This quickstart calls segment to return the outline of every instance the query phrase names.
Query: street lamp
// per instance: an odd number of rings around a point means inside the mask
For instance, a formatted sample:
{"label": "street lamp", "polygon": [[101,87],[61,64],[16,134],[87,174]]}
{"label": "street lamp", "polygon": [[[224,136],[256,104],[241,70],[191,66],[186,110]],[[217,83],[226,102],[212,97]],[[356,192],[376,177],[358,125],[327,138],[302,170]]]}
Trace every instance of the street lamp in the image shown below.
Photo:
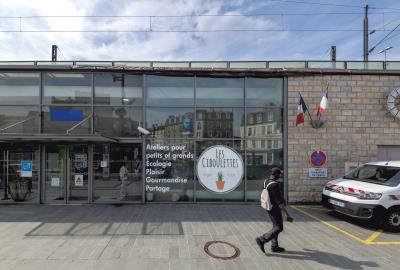
{"label": "street lamp", "polygon": [[387,48],[381,50],[378,52],[379,54],[384,53],[384,60],[386,64],[386,52],[394,47],[390,46],[389,47],[385,47]]}

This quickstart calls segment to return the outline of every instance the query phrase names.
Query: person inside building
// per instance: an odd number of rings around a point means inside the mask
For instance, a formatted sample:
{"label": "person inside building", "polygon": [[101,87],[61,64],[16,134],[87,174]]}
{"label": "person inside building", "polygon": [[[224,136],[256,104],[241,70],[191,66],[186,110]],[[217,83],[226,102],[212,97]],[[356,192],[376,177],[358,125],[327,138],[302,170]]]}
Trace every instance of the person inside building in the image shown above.
{"label": "person inside building", "polygon": [[264,254],[266,249],[264,247],[265,243],[271,241],[271,252],[283,252],[286,250],[278,245],[278,236],[283,230],[283,221],[282,212],[284,212],[287,221],[291,222],[293,220],[290,216],[286,208],[286,204],[279,187],[279,183],[277,181],[280,177],[282,173],[279,168],[275,167],[276,168],[272,168],[270,177],[264,183],[264,188],[267,188],[271,204],[272,204],[272,210],[267,211],[273,225],[272,229],[266,233],[261,236],[256,238],[256,242],[259,247]]}
{"label": "person inside building", "polygon": [[121,183],[120,188],[120,197],[123,198],[127,196],[127,187],[128,173],[129,173],[127,168],[125,164],[123,164],[120,169],[119,174],[120,179]]}

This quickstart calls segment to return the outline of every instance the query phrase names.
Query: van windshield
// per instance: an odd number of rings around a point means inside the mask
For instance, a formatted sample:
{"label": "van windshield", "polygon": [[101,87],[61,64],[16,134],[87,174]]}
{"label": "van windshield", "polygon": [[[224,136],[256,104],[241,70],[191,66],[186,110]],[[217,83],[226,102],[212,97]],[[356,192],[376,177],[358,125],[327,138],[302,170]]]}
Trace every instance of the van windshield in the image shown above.
{"label": "van windshield", "polygon": [[350,173],[343,177],[345,179],[355,180],[357,181],[366,182],[383,185],[388,186],[396,186],[400,184],[400,168],[396,167],[385,166],[371,165],[364,165],[360,167],[350,172]]}

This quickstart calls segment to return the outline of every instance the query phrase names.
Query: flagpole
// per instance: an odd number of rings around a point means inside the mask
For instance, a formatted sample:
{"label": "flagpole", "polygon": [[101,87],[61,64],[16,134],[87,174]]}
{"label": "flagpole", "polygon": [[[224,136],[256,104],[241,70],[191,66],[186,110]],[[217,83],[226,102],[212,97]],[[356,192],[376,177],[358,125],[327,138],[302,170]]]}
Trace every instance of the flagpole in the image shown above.
{"label": "flagpole", "polygon": [[307,110],[308,113],[308,117],[309,115],[311,122],[311,124],[314,128],[314,121],[311,116],[310,111],[311,110]]}

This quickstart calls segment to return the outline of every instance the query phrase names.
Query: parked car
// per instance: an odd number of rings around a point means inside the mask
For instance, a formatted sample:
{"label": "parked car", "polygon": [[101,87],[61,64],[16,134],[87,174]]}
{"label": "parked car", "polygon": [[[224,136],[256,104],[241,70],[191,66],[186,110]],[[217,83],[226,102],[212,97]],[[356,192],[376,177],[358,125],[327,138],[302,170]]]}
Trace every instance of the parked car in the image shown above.
{"label": "parked car", "polygon": [[381,225],[386,229],[392,231],[400,232],[400,161],[389,161],[385,162],[375,162],[367,163],[361,166],[342,177],[331,181],[327,183],[323,190],[322,197],[322,202],[325,207],[352,217],[374,221]]}

